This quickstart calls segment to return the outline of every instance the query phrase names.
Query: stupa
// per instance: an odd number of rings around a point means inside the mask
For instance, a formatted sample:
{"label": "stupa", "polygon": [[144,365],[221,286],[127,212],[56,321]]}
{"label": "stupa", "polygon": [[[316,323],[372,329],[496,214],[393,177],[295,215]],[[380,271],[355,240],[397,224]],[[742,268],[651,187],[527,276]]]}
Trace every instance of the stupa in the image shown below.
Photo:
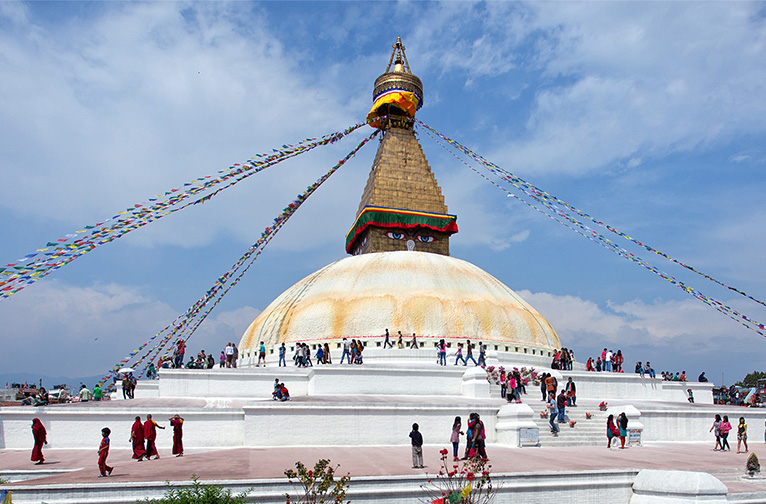
{"label": "stupa", "polygon": [[247,358],[254,354],[262,341],[272,349],[282,343],[306,342],[315,347],[329,341],[332,348],[338,348],[342,338],[360,339],[367,345],[380,346],[385,328],[395,335],[400,331],[409,338],[416,333],[422,347],[432,346],[438,339],[483,341],[496,351],[547,357],[560,345],[558,336],[548,321],[511,289],[477,266],[450,256],[449,237],[458,231],[456,215],[449,214],[444,196],[413,130],[413,117],[423,103],[423,86],[420,79],[411,72],[403,43],[397,38],[386,71],[375,80],[372,108],[368,116],[371,126],[382,129],[382,136],[355,219],[346,237],[345,250],[351,257],[337,261],[304,278],[275,299],[250,325],[240,341],[240,355]]}
{"label": "stupa", "polygon": [[[140,380],[134,400],[125,401],[115,394],[110,401],[0,408],[0,455],[31,448],[30,421],[38,416],[48,430],[49,449],[79,450],[76,456],[91,456],[105,424],[112,428],[116,459],[122,447],[121,480],[98,483],[92,466],[92,480],[17,483],[50,474],[58,469],[5,471],[15,480],[8,487],[17,503],[134,502],[143,497],[159,497],[173,472],[161,462],[152,462],[150,478],[132,480],[128,447],[133,419],[151,412],[157,420],[180,414],[184,419],[184,443],[192,470],[217,462],[222,468],[214,484],[254,489],[251,502],[280,503],[289,487],[263,472],[249,474],[248,459],[257,467],[282,467],[275,457],[287,449],[306,462],[317,453],[335,460],[342,450],[373,453],[376,472],[355,479],[353,502],[399,503],[414,502],[422,484],[439,470],[436,453],[447,442],[454,417],[474,412],[481,415],[494,463],[521,459],[506,450],[527,446],[576,446],[576,458],[587,459],[587,447],[603,446],[606,416],[623,412],[629,417],[628,446],[650,443],[710,442],[709,423],[721,407],[713,405],[712,383],[667,382],[631,373],[586,372],[581,364],[567,372],[545,369],[559,340],[549,323],[509,288],[476,266],[449,255],[449,239],[457,230],[457,217],[449,214],[444,198],[413,131],[411,120],[422,102],[422,83],[410,71],[401,41],[397,40],[385,73],[376,82],[370,122],[384,133],[357,214],[346,240],[348,257],[322,268],[285,291],[251,325],[241,339],[239,368],[189,369],[159,369],[159,380]],[[614,502],[763,502],[763,494],[748,493],[745,500],[726,499],[727,487],[707,473],[617,468],[615,455],[600,451],[589,467],[535,470],[492,475],[502,483],[498,503],[563,499],[573,502],[592,502],[594,494]],[[439,338],[489,342],[487,364],[509,368],[531,365],[577,382],[577,407],[567,411],[577,428],[562,428],[561,437],[547,436],[548,420],[541,417],[538,392],[531,382],[522,403],[510,403],[500,397],[500,386],[489,381],[487,371],[478,366],[436,365],[432,344]],[[388,462],[381,449],[409,448],[407,434],[414,421],[428,437],[431,468],[380,473]],[[278,367],[274,346],[299,342],[330,343],[334,365]],[[342,337],[360,338],[367,346],[364,365],[339,365]],[[381,348],[383,329],[418,335],[418,349]],[[271,399],[275,378],[288,384],[292,401],[278,402]],[[260,340],[272,347],[264,367],[255,367]],[[172,432],[160,431],[157,442],[165,460]],[[730,417],[748,414],[747,408],[727,407]],[[244,468],[245,480],[230,475],[233,466]],[[693,390],[696,404],[687,403],[687,390]]]}

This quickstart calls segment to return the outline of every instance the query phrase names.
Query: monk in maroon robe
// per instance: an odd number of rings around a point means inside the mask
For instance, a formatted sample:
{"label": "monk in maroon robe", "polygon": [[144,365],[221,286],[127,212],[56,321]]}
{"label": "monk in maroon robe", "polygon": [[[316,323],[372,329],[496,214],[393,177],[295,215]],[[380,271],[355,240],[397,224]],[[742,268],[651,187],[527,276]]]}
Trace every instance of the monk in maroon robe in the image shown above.
{"label": "monk in maroon robe", "polygon": [[156,438],[156,428],[164,429],[165,427],[159,425],[151,419],[153,415],[149,414],[145,423],[144,424],[144,435],[146,442],[146,455],[147,459],[153,456],[157,459],[160,458],[155,444]]}
{"label": "monk in maroon robe", "polygon": [[38,465],[44,463],[44,457],[42,451],[43,445],[47,444],[47,432],[40,420],[38,418],[34,418],[31,425],[34,439],[34,446],[31,455],[31,460],[35,462]]}
{"label": "monk in maroon robe", "polygon": [[172,453],[178,457],[183,456],[183,443],[182,439],[183,435],[183,427],[182,427],[184,419],[177,414],[175,416],[170,418],[170,424],[173,428],[174,431],[173,436],[173,444]]}
{"label": "monk in maroon robe", "polygon": [[144,448],[145,439],[144,432],[144,426],[140,420],[140,416],[136,416],[135,421],[132,427],[130,441],[132,443],[133,453],[133,458],[138,461],[142,461],[144,457],[149,458]]}

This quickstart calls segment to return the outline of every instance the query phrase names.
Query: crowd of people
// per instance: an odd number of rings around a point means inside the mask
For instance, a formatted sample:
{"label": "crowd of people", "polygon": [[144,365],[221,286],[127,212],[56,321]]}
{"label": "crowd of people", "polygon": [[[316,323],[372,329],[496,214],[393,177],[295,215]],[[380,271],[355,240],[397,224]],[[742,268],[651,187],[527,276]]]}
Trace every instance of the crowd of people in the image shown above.
{"label": "crowd of people", "polygon": [[508,372],[503,368],[501,366],[499,378],[501,398],[505,398],[509,402],[521,403],[521,394],[527,394],[524,381],[518,368]]}
{"label": "crowd of people", "polygon": [[596,361],[591,357],[588,358],[586,365],[586,371],[607,372],[614,372],[623,373],[623,368],[624,358],[621,350],[614,352],[606,348],[604,348],[600,356],[597,356]]}
{"label": "crowd of people", "polygon": [[560,430],[558,424],[567,422],[566,415],[566,407],[576,407],[576,385],[570,376],[565,385],[559,390],[558,380],[550,373],[543,373],[540,377],[540,382],[541,400],[546,403],[547,413],[549,420],[551,434],[556,438]]}
{"label": "crowd of people", "polygon": [[555,351],[553,357],[551,364],[551,369],[568,370],[572,370],[573,364],[575,360],[574,351],[565,347]]}

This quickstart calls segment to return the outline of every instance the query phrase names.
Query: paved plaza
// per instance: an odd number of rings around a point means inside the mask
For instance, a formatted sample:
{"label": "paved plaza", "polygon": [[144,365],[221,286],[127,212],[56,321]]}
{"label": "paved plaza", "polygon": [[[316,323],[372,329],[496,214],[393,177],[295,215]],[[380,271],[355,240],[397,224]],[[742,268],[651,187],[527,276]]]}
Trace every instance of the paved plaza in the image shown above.
{"label": "paved plaza", "polygon": [[[25,450],[0,450],[0,472],[10,475],[18,471],[31,474],[38,473],[46,476],[17,483],[13,485],[54,485],[106,481],[112,482],[188,481],[193,473],[203,480],[255,480],[283,478],[285,469],[294,467],[296,460],[311,465],[320,458],[328,458],[335,464],[339,464],[341,473],[347,472],[354,476],[432,475],[440,469],[439,450],[448,447],[448,442],[440,445],[431,444],[424,447],[425,469],[411,469],[410,446],[352,447],[319,447],[247,448],[191,452],[182,457],[174,457],[166,450],[160,450],[161,459],[137,463],[128,449],[111,450],[109,463],[115,467],[113,475],[106,479],[98,479],[96,450],[46,450],[46,465],[36,466],[29,461],[29,452]],[[730,493],[745,492],[766,492],[766,480],[747,480],[742,478],[747,455],[730,452],[713,452],[711,443],[660,443],[622,449],[600,447],[543,447],[513,448],[491,445],[487,448],[493,473],[503,473],[593,471],[615,469],[658,469],[702,471],[712,474],[726,484]],[[766,453],[765,443],[753,441],[751,448],[760,458]]]}

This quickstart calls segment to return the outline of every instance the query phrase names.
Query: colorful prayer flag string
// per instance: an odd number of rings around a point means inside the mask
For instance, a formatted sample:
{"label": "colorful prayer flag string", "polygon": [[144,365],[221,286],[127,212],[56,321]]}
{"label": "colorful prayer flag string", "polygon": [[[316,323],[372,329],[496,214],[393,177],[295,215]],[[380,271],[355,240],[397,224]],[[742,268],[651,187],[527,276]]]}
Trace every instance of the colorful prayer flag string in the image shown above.
{"label": "colorful prayer flag string", "polygon": [[[53,241],[16,261],[8,264],[0,272],[0,300],[5,299],[97,247],[114,240],[149,223],[189,206],[205,202],[226,189],[264,169],[323,145],[333,144],[367,123],[359,123],[344,130],[326,135],[318,139],[312,138],[304,140],[295,145],[287,144],[267,155],[260,154],[241,164],[237,163],[224,170],[219,170],[217,176],[208,175],[193,180],[126,209],[116,213],[113,217],[68,234],[63,238]],[[206,195],[192,201],[184,201],[200,193],[211,191]]]}
{"label": "colorful prayer flag string", "polygon": [[[766,328],[763,324],[747,316],[711,297],[706,295],[658,269],[638,256],[619,246],[604,236],[578,220],[577,216],[585,218],[646,249],[654,252],[673,262],[683,266],[718,284],[743,295],[761,304],[764,303],[678,261],[599,221],[579,210],[488,161],[456,141],[452,140],[415,118],[415,122],[424,127],[429,136],[446,149],[444,145],[436,139],[435,135],[476,161],[504,181],[508,182],[533,201],[545,207],[547,211],[522,198],[502,187],[462,160],[465,165],[491,183],[512,197],[570,229],[627,259],[637,263],[706,304],[723,313],[733,320],[763,336]],[[560,207],[567,209],[573,213],[568,213]]]}
{"label": "colorful prayer flag string", "polygon": [[[333,174],[350,159],[366,144],[378,134],[380,130],[375,130],[327,172],[284,208],[282,212],[274,219],[274,223],[265,229],[258,240],[222,275],[218,279],[210,289],[183,314],[179,315],[174,321],[110,369],[106,376],[102,378],[101,383],[108,381],[115,373],[133,359],[152,341],[170,329],[154,347],[149,350],[132,365],[135,370],[150,355],[157,356],[167,344],[176,336],[186,341],[191,337],[199,326],[229,291],[237,284],[270,241],[304,202]],[[140,374],[145,374],[148,364]],[[203,309],[210,304],[204,314]]]}

